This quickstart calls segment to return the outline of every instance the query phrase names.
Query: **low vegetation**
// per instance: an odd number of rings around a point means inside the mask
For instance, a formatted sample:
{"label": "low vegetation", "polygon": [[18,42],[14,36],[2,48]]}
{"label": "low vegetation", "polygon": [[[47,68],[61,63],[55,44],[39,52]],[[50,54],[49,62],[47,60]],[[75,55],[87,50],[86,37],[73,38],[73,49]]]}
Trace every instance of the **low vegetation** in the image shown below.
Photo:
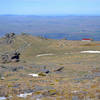
{"label": "low vegetation", "polygon": [[[9,44],[3,44],[3,42],[1,42],[5,40],[5,38],[1,38],[0,41],[0,56],[2,59],[2,54],[4,54],[8,51],[7,55],[12,52],[16,51],[21,54],[20,55],[19,60],[14,59],[9,62],[7,62],[3,63],[1,60],[0,65],[0,100],[6,99],[9,100],[38,100],[36,99],[45,100],[100,100],[100,63],[99,58],[100,60],[100,55],[95,53],[96,54],[80,53],[82,51],[86,51],[91,50],[100,51],[100,46],[97,44],[100,44],[100,41],[93,41],[88,43],[85,41],[86,42],[80,41],[71,41],[63,39],[62,40],[58,40],[46,39],[38,37],[34,37],[30,35],[16,35],[14,38],[14,42]],[[43,56],[36,56],[38,55],[45,55]]]}

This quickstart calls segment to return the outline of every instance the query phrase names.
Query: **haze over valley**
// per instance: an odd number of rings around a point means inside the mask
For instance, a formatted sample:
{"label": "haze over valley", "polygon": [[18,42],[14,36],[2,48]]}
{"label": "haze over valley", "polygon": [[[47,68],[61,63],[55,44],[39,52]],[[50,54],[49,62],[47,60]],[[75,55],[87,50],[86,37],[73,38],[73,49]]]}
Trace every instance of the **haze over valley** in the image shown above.
{"label": "haze over valley", "polygon": [[91,38],[97,41],[100,40],[100,16],[44,16],[26,15],[0,15],[0,34],[2,37],[5,33],[14,32],[18,34],[22,33],[22,32],[31,34],[37,36],[42,36],[47,38],[58,39],[67,38],[69,40],[81,40],[83,38]]}

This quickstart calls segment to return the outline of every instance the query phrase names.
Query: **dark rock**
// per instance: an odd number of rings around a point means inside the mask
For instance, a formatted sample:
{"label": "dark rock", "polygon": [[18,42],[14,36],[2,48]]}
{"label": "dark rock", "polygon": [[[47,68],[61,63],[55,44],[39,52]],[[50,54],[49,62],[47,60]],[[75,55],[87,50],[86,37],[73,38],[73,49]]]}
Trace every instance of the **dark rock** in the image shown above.
{"label": "dark rock", "polygon": [[46,96],[53,96],[57,94],[57,91],[54,89],[46,91],[41,95]]}
{"label": "dark rock", "polygon": [[61,67],[55,70],[54,71],[54,72],[58,71],[62,71],[64,68],[65,67]]}
{"label": "dark rock", "polygon": [[7,38],[13,38],[15,35],[15,33],[6,33],[5,36]]}
{"label": "dark rock", "polygon": [[19,66],[18,69],[23,70],[24,68],[24,66]]}
{"label": "dark rock", "polygon": [[5,80],[5,77],[1,77],[1,80]]}
{"label": "dark rock", "polygon": [[47,74],[51,72],[47,69],[43,69],[40,71]]}
{"label": "dark rock", "polygon": [[13,68],[12,70],[13,72],[18,70],[16,69],[18,68]]}
{"label": "dark rock", "polygon": [[10,70],[14,72],[19,70],[23,70],[25,68],[23,66],[15,67],[16,66],[10,68]]}
{"label": "dark rock", "polygon": [[5,37],[4,37],[6,44],[10,44],[13,43],[13,42],[15,38],[15,33],[9,33],[5,34]]}
{"label": "dark rock", "polygon": [[94,79],[94,75],[90,74],[92,75],[89,74],[87,75],[83,75],[85,76],[81,78],[86,79],[90,80]]}
{"label": "dark rock", "polygon": [[1,55],[1,59],[2,63],[8,63],[13,61],[18,62],[20,58],[20,53],[17,51],[13,51],[15,52],[8,53],[8,52]]}
{"label": "dark rock", "polygon": [[100,77],[100,72],[95,72],[94,75],[96,77]]}
{"label": "dark rock", "polygon": [[10,56],[11,56],[11,60],[15,60],[17,63],[19,61],[20,53],[18,51],[14,51]]}
{"label": "dark rock", "polygon": [[6,52],[5,54],[1,55],[1,58],[3,63],[8,62],[10,61],[9,56]]}

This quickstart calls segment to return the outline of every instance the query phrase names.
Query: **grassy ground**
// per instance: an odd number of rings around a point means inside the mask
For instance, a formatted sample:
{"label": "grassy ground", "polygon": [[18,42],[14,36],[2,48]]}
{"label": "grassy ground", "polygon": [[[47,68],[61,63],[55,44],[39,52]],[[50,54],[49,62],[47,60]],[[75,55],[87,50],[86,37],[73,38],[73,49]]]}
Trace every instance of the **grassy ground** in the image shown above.
{"label": "grassy ground", "polygon": [[[3,53],[7,51],[10,52],[17,49],[21,52],[20,62],[17,63],[13,62],[5,64],[0,63],[0,72],[1,78],[3,77],[5,78],[0,80],[0,96],[4,96],[8,97],[9,96],[14,96],[9,100],[37,100],[37,97],[38,99],[40,95],[42,95],[41,100],[77,100],[74,98],[79,98],[79,100],[99,100],[100,98],[100,77],[94,77],[94,72],[100,70],[100,63],[99,58],[100,60],[100,54],[83,54],[79,53],[82,51],[91,50],[100,50],[100,41],[87,42],[79,41],[58,40],[44,39],[39,37],[35,37],[28,35],[18,35],[20,36],[16,36],[16,38],[13,44],[9,45],[4,44],[0,44],[0,52]],[[30,89],[35,90],[36,86],[40,86],[44,89],[39,89],[32,94],[33,95],[26,97],[28,98],[20,98],[15,95],[22,93],[26,92],[25,91]],[[45,65],[46,67],[50,72],[49,74],[45,74],[45,73],[40,74],[42,69],[44,68]],[[38,77],[34,77],[27,75],[31,73],[36,73],[41,75]],[[16,67],[18,68],[19,66],[23,66],[23,68],[16,71],[11,70]],[[63,70],[59,72],[55,72],[56,68],[57,69],[61,67],[65,67],[64,68]],[[51,53],[55,55],[37,56],[38,55],[45,54],[49,54]],[[0,40],[3,41],[3,39]],[[18,85],[18,87],[15,86]]]}

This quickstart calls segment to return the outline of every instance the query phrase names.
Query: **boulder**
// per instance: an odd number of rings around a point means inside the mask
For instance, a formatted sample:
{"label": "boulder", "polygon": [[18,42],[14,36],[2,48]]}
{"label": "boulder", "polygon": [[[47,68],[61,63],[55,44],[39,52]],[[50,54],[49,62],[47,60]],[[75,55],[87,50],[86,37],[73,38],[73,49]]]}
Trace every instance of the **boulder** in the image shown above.
{"label": "boulder", "polygon": [[13,43],[13,42],[15,38],[15,33],[9,33],[5,34],[5,37],[4,38],[6,43],[9,44]]}
{"label": "boulder", "polygon": [[17,51],[15,51],[10,53],[8,52],[1,55],[1,61],[4,63],[8,63],[14,61],[14,62],[18,62],[20,58],[20,53]]}

